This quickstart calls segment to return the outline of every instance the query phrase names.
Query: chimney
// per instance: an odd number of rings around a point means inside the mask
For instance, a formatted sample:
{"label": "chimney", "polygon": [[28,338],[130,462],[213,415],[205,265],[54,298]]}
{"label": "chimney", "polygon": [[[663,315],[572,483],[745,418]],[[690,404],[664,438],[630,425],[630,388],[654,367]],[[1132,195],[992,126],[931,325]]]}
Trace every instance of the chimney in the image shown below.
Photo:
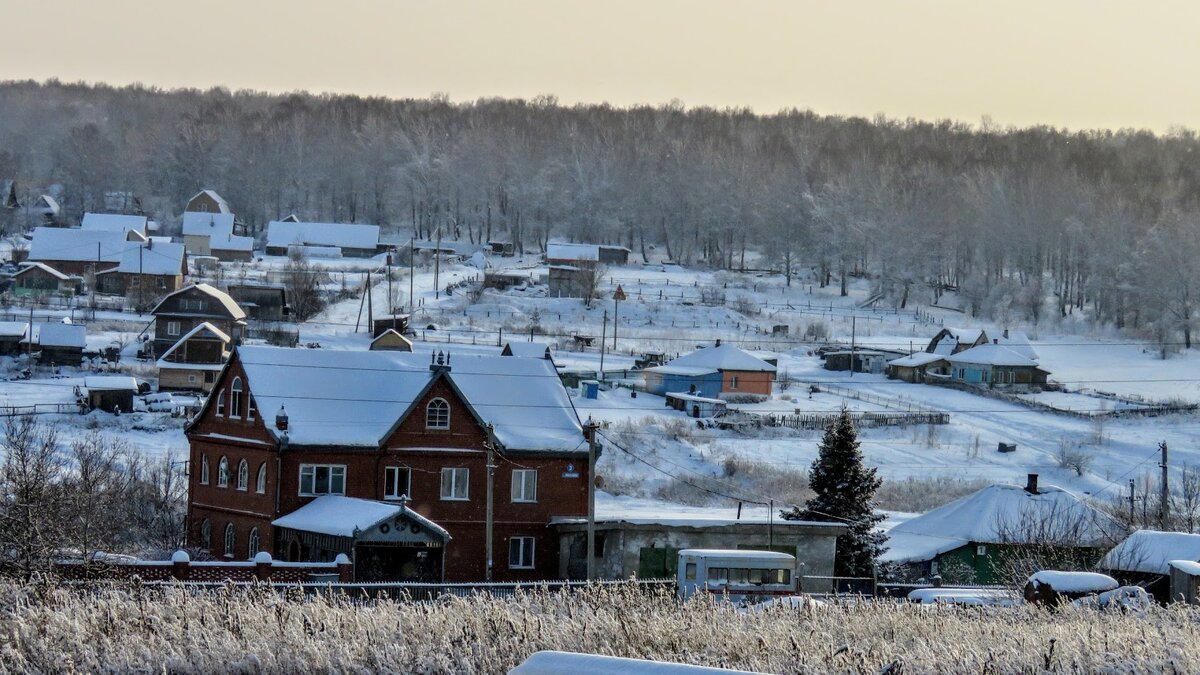
{"label": "chimney", "polygon": [[1008,340],[1009,336],[1009,331],[1006,327],[1003,332],[1003,338]]}
{"label": "chimney", "polygon": [[450,356],[448,352],[443,352],[439,350],[435,353],[431,353],[431,361],[430,370],[434,372],[449,371],[450,369]]}
{"label": "chimney", "polygon": [[721,345],[721,339],[717,338],[719,339],[716,339],[715,344],[716,347],[720,347]]}
{"label": "chimney", "polygon": [[1031,473],[1027,475],[1027,484],[1025,490],[1028,494],[1035,495],[1039,494],[1038,487],[1038,473]]}
{"label": "chimney", "polygon": [[993,339],[993,344],[997,344],[998,346],[998,339]]}
{"label": "chimney", "polygon": [[277,412],[275,421],[276,427],[279,431],[287,431],[288,429],[289,419],[284,406],[281,406],[278,412]]}

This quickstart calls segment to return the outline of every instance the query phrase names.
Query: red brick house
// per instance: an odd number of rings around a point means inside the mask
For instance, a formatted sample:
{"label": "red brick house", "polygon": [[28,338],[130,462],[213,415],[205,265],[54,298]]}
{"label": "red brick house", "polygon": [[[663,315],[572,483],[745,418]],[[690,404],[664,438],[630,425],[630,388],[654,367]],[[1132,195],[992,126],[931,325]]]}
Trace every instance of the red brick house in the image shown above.
{"label": "red brick house", "polygon": [[489,434],[494,437],[492,578],[497,581],[556,578],[559,566],[558,538],[548,525],[554,517],[587,515],[587,443],[575,410],[550,361],[473,355],[459,357],[391,351],[360,352],[243,346],[236,349],[204,407],[186,430],[190,443],[189,542],[222,558],[244,560],[264,549],[283,561],[328,561],[345,552],[355,563],[355,579],[475,581],[484,580]]}

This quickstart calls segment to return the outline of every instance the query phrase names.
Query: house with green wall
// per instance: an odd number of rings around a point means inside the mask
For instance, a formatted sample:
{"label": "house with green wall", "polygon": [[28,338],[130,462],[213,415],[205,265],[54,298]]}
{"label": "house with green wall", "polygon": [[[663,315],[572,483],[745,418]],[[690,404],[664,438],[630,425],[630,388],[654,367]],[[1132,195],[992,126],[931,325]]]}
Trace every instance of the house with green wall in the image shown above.
{"label": "house with green wall", "polygon": [[947,583],[1001,584],[1011,582],[1010,573],[1017,561],[1034,557],[1051,561],[1059,569],[1086,569],[1094,566],[1106,550],[1124,535],[1124,530],[1116,520],[1067,490],[1054,486],[1038,486],[1038,474],[1030,474],[1026,486],[999,484],[992,485],[893,527],[888,532],[888,549],[880,558],[880,564],[892,576],[906,581],[939,576]]}

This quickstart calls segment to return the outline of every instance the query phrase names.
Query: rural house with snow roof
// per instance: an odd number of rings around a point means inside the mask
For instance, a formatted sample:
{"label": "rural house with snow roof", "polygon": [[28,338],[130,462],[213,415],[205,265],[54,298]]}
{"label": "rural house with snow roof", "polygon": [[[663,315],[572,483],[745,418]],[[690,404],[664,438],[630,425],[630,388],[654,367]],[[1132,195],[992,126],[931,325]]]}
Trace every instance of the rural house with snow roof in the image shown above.
{"label": "rural house with snow roof", "polygon": [[1097,567],[1124,584],[1141,586],[1162,603],[1175,600],[1172,584],[1173,564],[1178,561],[1195,564],[1200,563],[1200,535],[1178,532],[1167,532],[1152,530],[1138,530],[1129,535],[1104,555]]}
{"label": "rural house with snow roof", "polygon": [[173,292],[182,287],[187,274],[187,260],[184,245],[177,243],[151,240],[125,248],[116,267],[95,273],[96,290],[101,293],[127,296],[136,304],[141,302],[143,311],[156,299],[164,294]]}
{"label": "rural house with snow roof", "polygon": [[65,274],[45,264],[36,262],[26,262],[21,264],[19,269],[13,277],[12,293],[19,297],[41,298],[52,295],[67,296],[79,295],[83,289],[83,277]]}
{"label": "rural house with snow roof", "polygon": [[[549,526],[554,517],[578,517],[587,514],[587,441],[570,399],[550,361],[542,359],[384,351],[343,351],[244,346],[236,348],[201,412],[185,430],[190,444],[188,542],[227,559],[245,560],[261,550],[288,561],[332,561],[341,553],[351,557],[357,581],[479,581],[486,577],[485,561],[492,558],[494,581],[553,579],[559,570],[559,542]],[[493,540],[490,557],[485,546],[489,478],[488,445],[496,451],[492,467]]]}
{"label": "rural house with snow roof", "polygon": [[243,226],[236,218],[223,198],[213,190],[205,189],[193,196],[188,202],[181,216],[184,245],[189,254],[205,256],[211,255],[223,261],[248,261],[252,259],[254,239],[245,235]]}
{"label": "rural house with snow roof", "polygon": [[887,550],[879,557],[879,563],[892,566],[901,578],[914,579],[938,574],[951,583],[1007,583],[1013,581],[1005,576],[1006,560],[1019,556],[1022,549],[1037,547],[1055,549],[1063,559],[1074,557],[1080,569],[1094,565],[1104,551],[1124,533],[1121,525],[1110,516],[1088,504],[1072,493],[1055,486],[1038,486],[1038,474],[1030,474],[1026,486],[995,484],[925,513],[888,530]]}
{"label": "rural house with snow roof", "polygon": [[315,257],[371,257],[380,252],[379,227],[375,225],[357,224],[272,221],[267,226],[265,250],[267,255],[282,256],[296,250]]}
{"label": "rural house with snow roof", "polygon": [[725,398],[741,395],[771,396],[776,367],[732,345],[721,345],[719,340],[715,346],[700,349],[677,358],[663,365],[644,369],[643,376],[646,389],[649,393],[664,396],[668,393],[683,393],[709,398]]}
{"label": "rural house with snow roof", "polygon": [[137,231],[87,230],[71,228],[39,227],[32,232],[28,258],[32,262],[41,262],[67,275],[90,275],[119,266],[126,250],[133,249],[148,239]]}
{"label": "rural house with snow roof", "polygon": [[202,323],[209,323],[223,335],[236,344],[243,336],[246,324],[246,312],[226,293],[208,284],[200,283],[183,288],[164,296],[151,311],[155,318],[155,330],[153,340],[153,353],[160,357],[166,353],[168,349]]}
{"label": "rural house with snow roof", "polygon": [[1004,330],[1000,337],[989,340],[983,329],[966,329],[946,328],[933,337],[926,350],[888,361],[887,373],[890,378],[915,383],[955,382],[970,385],[996,387],[1036,387],[1047,384],[1049,372],[1040,367],[1038,355],[1025,332]]}

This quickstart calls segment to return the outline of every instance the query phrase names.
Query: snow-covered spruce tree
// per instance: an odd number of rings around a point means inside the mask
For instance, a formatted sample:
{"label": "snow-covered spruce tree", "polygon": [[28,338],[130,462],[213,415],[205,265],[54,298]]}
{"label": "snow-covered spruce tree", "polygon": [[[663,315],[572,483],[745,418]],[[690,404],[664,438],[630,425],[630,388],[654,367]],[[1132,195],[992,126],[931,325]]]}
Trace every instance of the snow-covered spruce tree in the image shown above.
{"label": "snow-covered spruce tree", "polygon": [[839,417],[827,427],[819,449],[819,455],[810,468],[809,483],[815,494],[804,506],[781,512],[783,519],[840,522],[848,525],[849,531],[837,539],[835,575],[849,577],[871,577],[875,559],[885,551],[885,535],[875,531],[875,525],[884,518],[873,513],[872,500],[882,481],[876,474],[876,468],[865,468],[856,430],[847,410],[843,408]]}

